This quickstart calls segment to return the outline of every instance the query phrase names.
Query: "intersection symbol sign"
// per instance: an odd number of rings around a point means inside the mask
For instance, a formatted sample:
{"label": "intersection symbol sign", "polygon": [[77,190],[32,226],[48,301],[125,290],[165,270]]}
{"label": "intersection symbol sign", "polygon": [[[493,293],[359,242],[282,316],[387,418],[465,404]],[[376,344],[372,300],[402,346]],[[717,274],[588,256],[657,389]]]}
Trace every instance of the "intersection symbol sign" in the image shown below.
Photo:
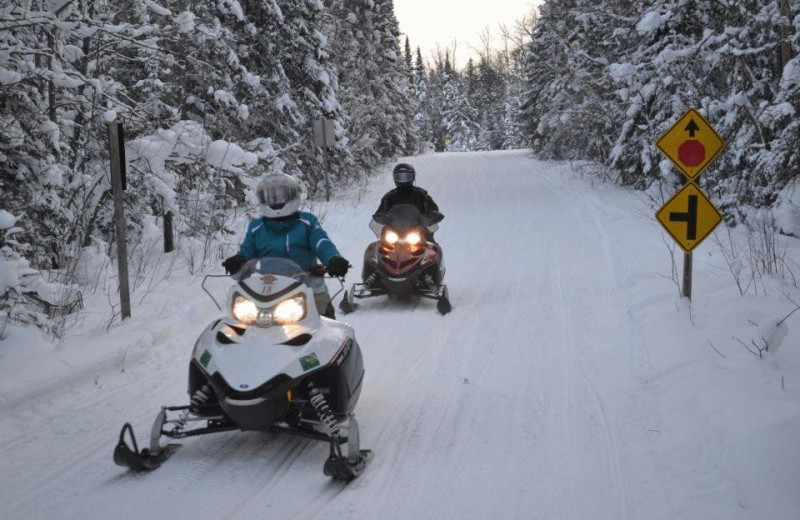
{"label": "intersection symbol sign", "polygon": [[656,218],[675,241],[688,253],[703,241],[716,227],[722,221],[722,216],[705,194],[693,183],[688,183],[670,199],[666,202],[656,214]]}
{"label": "intersection symbol sign", "polygon": [[719,154],[724,147],[724,142],[709,123],[694,109],[690,109],[656,142],[657,146],[664,154],[690,181],[694,181]]}

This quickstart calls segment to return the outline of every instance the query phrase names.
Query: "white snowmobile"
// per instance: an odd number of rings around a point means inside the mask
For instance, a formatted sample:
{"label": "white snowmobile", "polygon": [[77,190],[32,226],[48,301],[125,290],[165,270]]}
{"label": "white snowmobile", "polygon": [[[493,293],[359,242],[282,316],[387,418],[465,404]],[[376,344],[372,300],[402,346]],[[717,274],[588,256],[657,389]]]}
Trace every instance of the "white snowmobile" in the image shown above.
{"label": "white snowmobile", "polygon": [[[353,413],[361,391],[364,371],[361,351],[351,326],[320,316],[316,308],[312,290],[304,283],[308,274],[290,259],[265,257],[248,261],[234,278],[237,282],[228,289],[226,302],[228,315],[212,322],[201,334],[195,345],[189,366],[189,406],[162,407],[152,426],[149,447],[139,451],[131,425],[127,422],[122,428],[114,454],[114,462],[135,471],[154,470],[179,448],[179,444],[160,445],[161,436],[176,439],[232,430],[277,431],[328,442],[331,452],[324,466],[324,474],[347,482],[364,472],[370,451],[360,449],[358,424]],[[203,288],[222,309],[205,287],[207,278],[222,275],[208,275],[203,282]],[[131,447],[126,441],[126,433],[130,435]]]}

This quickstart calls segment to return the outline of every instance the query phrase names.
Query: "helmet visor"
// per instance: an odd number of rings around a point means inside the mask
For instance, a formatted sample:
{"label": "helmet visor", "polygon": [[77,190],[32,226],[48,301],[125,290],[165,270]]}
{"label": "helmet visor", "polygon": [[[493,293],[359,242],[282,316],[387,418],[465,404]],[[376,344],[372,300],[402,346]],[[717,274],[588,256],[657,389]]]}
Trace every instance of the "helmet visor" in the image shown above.
{"label": "helmet visor", "polygon": [[414,178],[414,172],[407,170],[401,170],[394,173],[394,181],[399,184],[409,184],[413,182]]}
{"label": "helmet visor", "polygon": [[259,189],[257,195],[260,203],[270,205],[285,204],[297,199],[299,195],[297,190],[295,187],[283,185],[276,185],[272,186],[266,186]]}

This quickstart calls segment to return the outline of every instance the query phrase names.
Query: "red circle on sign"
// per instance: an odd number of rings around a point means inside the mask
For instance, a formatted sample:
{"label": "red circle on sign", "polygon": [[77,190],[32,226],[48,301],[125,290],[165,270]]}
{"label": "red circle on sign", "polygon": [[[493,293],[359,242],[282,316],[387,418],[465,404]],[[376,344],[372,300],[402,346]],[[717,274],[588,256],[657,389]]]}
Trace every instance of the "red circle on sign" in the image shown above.
{"label": "red circle on sign", "polygon": [[681,144],[678,150],[678,158],[684,166],[691,167],[699,166],[705,160],[705,149],[702,143],[696,140],[688,140]]}

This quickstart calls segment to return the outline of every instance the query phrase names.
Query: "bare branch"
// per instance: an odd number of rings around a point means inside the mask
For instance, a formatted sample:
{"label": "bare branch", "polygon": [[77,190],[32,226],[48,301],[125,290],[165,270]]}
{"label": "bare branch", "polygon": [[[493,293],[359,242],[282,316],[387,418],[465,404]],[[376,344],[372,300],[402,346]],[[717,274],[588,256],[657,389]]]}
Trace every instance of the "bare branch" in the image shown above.
{"label": "bare branch", "polygon": [[708,343],[716,353],[720,355],[721,357],[726,358],[726,356],[719,351],[711,341],[709,338],[707,341]]}
{"label": "bare branch", "polygon": [[752,354],[755,356],[759,356],[759,352],[754,351],[745,343],[740,339],[734,336],[731,337],[738,342],[746,349]]}

